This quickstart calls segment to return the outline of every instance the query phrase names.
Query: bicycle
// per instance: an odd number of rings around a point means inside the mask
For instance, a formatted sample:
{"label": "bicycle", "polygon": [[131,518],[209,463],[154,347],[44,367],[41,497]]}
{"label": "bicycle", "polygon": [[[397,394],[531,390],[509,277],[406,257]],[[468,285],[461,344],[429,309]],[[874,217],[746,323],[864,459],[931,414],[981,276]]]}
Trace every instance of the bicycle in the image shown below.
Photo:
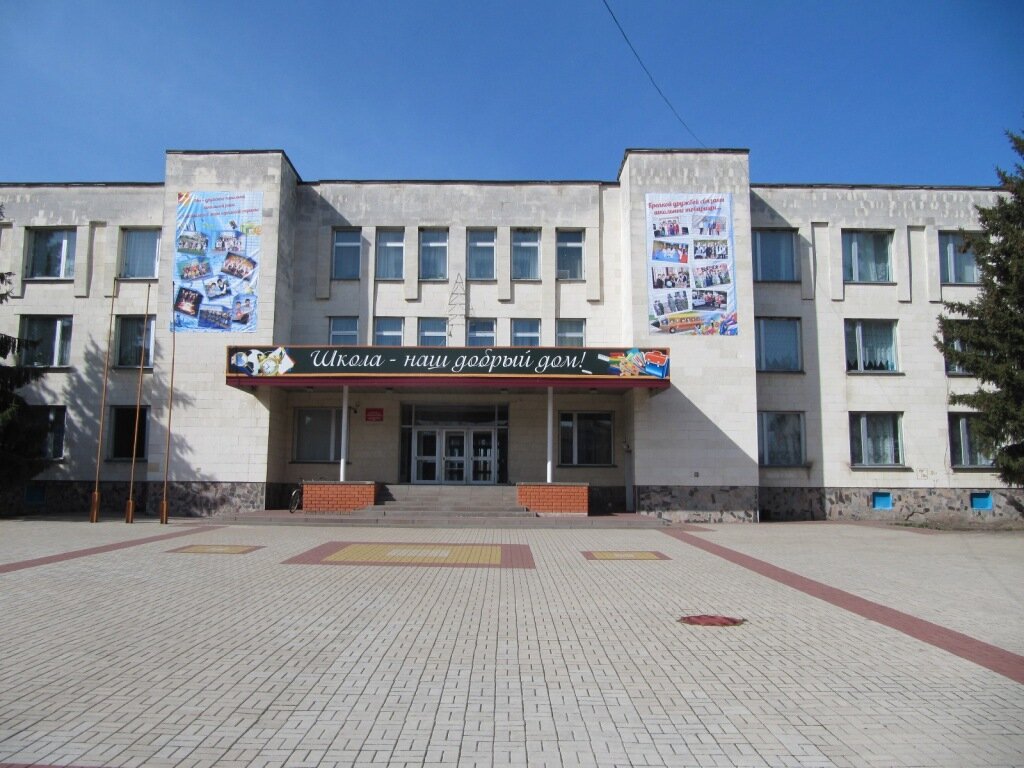
{"label": "bicycle", "polygon": [[296,510],[301,508],[302,504],[302,487],[301,483],[292,492],[290,496],[289,509],[290,514],[294,514]]}

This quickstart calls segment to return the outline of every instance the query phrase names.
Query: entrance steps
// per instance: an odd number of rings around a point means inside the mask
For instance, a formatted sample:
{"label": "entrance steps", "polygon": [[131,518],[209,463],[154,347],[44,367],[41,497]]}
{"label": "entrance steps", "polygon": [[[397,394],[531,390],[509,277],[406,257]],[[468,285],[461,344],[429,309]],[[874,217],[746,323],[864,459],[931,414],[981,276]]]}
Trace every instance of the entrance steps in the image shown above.
{"label": "entrance steps", "polygon": [[377,504],[371,509],[390,515],[405,512],[415,513],[420,516],[436,516],[445,517],[465,515],[496,516],[535,516],[517,504],[515,486],[489,485],[485,486],[417,485],[390,484],[382,486],[378,494]]}

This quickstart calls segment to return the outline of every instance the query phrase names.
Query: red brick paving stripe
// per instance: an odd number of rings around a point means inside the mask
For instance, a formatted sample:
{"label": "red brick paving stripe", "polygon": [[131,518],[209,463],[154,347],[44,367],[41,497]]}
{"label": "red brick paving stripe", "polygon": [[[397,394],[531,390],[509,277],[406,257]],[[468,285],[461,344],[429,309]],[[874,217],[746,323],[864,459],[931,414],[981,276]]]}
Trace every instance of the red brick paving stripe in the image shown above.
{"label": "red brick paving stripe", "polygon": [[[77,550],[26,560],[0,564],[0,574],[104,553],[193,534],[203,531],[210,531],[225,527],[201,524],[188,527],[184,530],[126,541]],[[4,764],[0,764],[0,768],[4,768]]]}
{"label": "red brick paving stripe", "polygon": [[940,625],[924,620],[806,577],[720,545],[712,543],[681,530],[663,530],[665,534],[755,572],[761,575],[867,619],[871,620],[965,659],[1020,683],[1024,683],[1024,657]]}
{"label": "red brick paving stripe", "polygon": [[[429,567],[448,568],[474,568],[535,569],[535,563],[529,545],[493,544],[456,544],[441,542],[371,542],[367,541],[351,542],[336,541],[326,543],[283,561],[284,564],[367,566]],[[501,560],[498,564],[478,563],[437,563],[427,562],[421,563],[390,560],[382,561],[355,560],[325,562],[326,558],[339,552],[349,545],[365,545],[429,547],[467,548],[484,546],[500,548]]]}

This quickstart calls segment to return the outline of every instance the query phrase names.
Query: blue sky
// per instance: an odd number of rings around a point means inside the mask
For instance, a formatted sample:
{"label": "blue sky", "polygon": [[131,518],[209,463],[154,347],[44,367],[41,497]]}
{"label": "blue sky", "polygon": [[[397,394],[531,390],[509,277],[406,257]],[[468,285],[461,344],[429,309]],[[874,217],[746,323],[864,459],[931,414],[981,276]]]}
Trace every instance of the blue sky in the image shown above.
{"label": "blue sky", "polygon": [[[167,149],[284,148],[304,179],[614,179],[625,147],[700,147],[675,119],[648,81],[599,0],[441,0],[356,2],[83,2],[0,0],[0,181],[160,181]],[[750,148],[752,181],[994,185],[994,168],[1016,162],[1003,131],[1024,131],[1024,2],[699,2],[660,0],[608,0],[624,28],[680,114],[705,146]]]}

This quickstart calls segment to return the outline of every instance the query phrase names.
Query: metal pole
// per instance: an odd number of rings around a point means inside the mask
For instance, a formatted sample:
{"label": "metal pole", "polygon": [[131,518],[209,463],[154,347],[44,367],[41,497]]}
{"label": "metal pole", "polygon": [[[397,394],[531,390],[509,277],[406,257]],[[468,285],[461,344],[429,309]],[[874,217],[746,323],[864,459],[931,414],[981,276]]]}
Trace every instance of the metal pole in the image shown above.
{"label": "metal pole", "polygon": [[553,387],[547,387],[547,433],[546,446],[547,454],[546,477],[546,483],[553,483],[553,446],[554,424],[554,410]]}
{"label": "metal pole", "polygon": [[133,441],[132,460],[130,474],[129,495],[125,511],[125,523],[133,523],[135,506],[134,499],[134,481],[138,444],[138,434],[141,415],[141,397],[146,351],[148,324],[148,314],[150,302],[151,285],[147,285],[145,312],[143,318],[143,330],[137,383],[136,414]]}
{"label": "metal pole", "polygon": [[99,519],[100,495],[99,486],[102,457],[103,437],[105,422],[105,406],[108,380],[112,330],[114,317],[114,304],[118,287],[118,278],[115,270],[115,275],[113,279],[109,315],[107,344],[104,367],[99,416],[99,431],[97,443],[96,465],[94,489],[91,497],[90,510],[90,523],[96,523]]}
{"label": "metal pole", "polygon": [[349,410],[349,386],[343,386],[341,436],[339,480],[343,483],[346,479],[346,467],[348,455]]}
{"label": "metal pole", "polygon": [[171,433],[171,425],[173,402],[176,347],[176,337],[175,326],[172,319],[171,329],[172,341],[170,379],[167,408],[167,420],[165,450],[163,488],[163,496],[160,505],[160,524],[167,524],[169,507],[168,500],[168,482],[170,455]]}

